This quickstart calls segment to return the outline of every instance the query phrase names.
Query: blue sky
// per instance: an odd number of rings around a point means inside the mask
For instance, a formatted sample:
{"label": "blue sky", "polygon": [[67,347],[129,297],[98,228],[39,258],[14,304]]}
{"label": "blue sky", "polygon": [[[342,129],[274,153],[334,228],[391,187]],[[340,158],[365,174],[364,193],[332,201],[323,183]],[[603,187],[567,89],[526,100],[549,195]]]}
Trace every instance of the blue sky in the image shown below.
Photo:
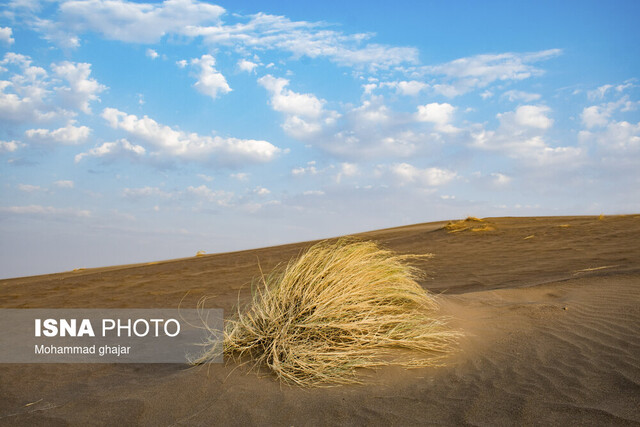
{"label": "blue sky", "polygon": [[170,0],[154,3],[94,0],[59,1],[15,0],[0,5],[0,278],[81,268],[191,256],[201,249],[211,253],[340,235],[378,228],[468,216],[501,216],[632,213],[640,211],[640,38],[636,23],[640,2],[589,2],[358,2],[231,1],[214,4],[190,0]]}

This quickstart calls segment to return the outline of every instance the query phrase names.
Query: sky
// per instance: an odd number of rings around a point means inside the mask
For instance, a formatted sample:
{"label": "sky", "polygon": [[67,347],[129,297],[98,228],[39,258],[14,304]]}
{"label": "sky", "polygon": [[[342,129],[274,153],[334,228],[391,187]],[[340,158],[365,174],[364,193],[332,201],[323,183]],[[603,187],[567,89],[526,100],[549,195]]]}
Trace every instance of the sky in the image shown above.
{"label": "sky", "polygon": [[193,256],[198,250],[214,253],[329,237],[394,226],[472,216],[604,215],[640,212],[640,1],[443,2],[439,1],[227,1],[167,0],[163,2],[128,2],[120,0],[17,0],[0,3],[0,278]]}

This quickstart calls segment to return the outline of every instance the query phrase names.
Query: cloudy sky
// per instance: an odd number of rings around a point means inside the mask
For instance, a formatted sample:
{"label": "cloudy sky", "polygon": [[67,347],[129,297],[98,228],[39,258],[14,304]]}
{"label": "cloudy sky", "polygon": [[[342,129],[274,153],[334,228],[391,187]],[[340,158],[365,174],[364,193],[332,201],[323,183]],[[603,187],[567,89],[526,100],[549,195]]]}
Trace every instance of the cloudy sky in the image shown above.
{"label": "cloudy sky", "polygon": [[0,4],[0,278],[81,268],[191,256],[197,251],[220,252],[345,234],[379,228],[468,216],[502,216],[637,213],[640,209],[640,1],[497,2],[223,1],[218,4],[189,0],[149,3],[114,0],[15,0]]}

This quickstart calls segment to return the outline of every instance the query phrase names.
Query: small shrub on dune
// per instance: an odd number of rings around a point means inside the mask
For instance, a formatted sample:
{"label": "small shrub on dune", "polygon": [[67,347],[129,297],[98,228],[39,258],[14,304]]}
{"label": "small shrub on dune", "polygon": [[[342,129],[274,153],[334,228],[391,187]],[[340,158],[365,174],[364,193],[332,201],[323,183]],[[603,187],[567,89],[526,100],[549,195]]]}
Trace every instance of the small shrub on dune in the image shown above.
{"label": "small shrub on dune", "polygon": [[464,231],[480,232],[489,231],[495,231],[495,227],[486,222],[485,220],[470,216],[463,220],[449,222],[444,228],[450,233],[456,233]]}
{"label": "small shrub on dune", "polygon": [[[223,345],[225,355],[238,359],[248,357],[258,366],[268,366],[281,380],[302,385],[313,385],[358,382],[355,372],[357,368],[368,368],[391,364],[407,366],[426,366],[440,364],[453,347],[459,333],[447,328],[444,320],[437,317],[437,301],[416,283],[417,270],[406,264],[407,256],[396,255],[372,242],[360,242],[342,239],[336,242],[323,242],[315,245],[284,268],[263,278],[261,284],[254,289],[253,301],[226,324]],[[411,352],[391,352],[393,348],[410,350]],[[210,355],[205,354],[196,363],[206,361]]]}

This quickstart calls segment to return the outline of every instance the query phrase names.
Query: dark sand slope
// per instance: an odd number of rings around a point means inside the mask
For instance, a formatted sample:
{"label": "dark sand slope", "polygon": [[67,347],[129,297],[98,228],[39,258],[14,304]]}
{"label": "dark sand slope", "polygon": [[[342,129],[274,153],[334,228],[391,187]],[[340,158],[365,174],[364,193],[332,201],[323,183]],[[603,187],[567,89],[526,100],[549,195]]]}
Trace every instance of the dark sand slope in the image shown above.
{"label": "dark sand slope", "polygon": [[[290,425],[394,424],[398,425],[439,424],[458,425],[533,424],[640,425],[640,216],[617,217],[499,218],[489,220],[497,230],[483,233],[465,232],[449,234],[442,230],[443,223],[423,224],[361,234],[399,252],[434,253],[436,257],[420,264],[430,276],[422,282],[424,287],[441,293],[442,311],[454,317],[454,325],[467,333],[448,367],[411,370],[387,368],[365,375],[366,385],[305,390],[280,384],[264,371],[262,377],[231,364],[191,369],[175,365],[0,365],[0,425],[134,424],[155,425],[267,424]],[[230,310],[239,298],[246,302],[248,280],[258,272],[257,258],[265,271],[293,256],[309,244],[300,244],[142,265],[116,267],[0,281],[0,307],[175,307],[188,289],[183,306],[192,307],[201,295],[213,296],[208,305]]]}

